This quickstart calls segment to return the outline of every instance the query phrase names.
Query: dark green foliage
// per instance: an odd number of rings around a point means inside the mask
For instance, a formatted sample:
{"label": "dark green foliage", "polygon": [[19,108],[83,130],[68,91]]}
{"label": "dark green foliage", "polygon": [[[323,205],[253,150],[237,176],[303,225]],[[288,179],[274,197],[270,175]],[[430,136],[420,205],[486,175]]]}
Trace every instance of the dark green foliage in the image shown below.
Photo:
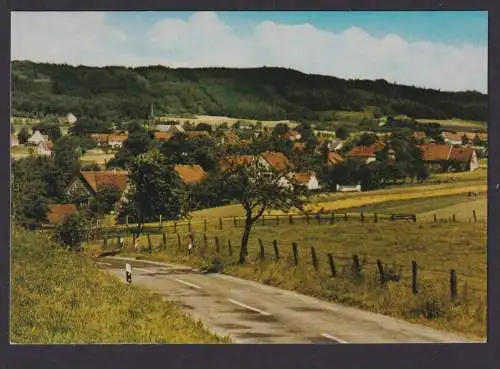
{"label": "dark green foliage", "polygon": [[77,213],[69,215],[65,218],[61,224],[56,227],[55,233],[56,237],[61,244],[73,249],[78,249],[81,244],[86,238],[87,233],[89,228],[89,220],[84,215]]}
{"label": "dark green foliage", "polygon": [[121,196],[121,191],[117,187],[113,186],[105,186],[99,188],[95,196],[92,200],[89,205],[90,210],[94,213],[99,215],[103,215],[109,213],[113,210],[115,205]]}
{"label": "dark green foliage", "polygon": [[50,123],[42,122],[33,126],[33,131],[39,130],[42,134],[47,135],[48,135],[49,139],[54,142],[58,140],[62,135],[60,127],[58,123]]}
{"label": "dark green foliage", "polygon": [[348,130],[346,128],[342,127],[337,127],[339,128],[335,129],[335,133],[336,137],[342,140],[344,140],[348,138],[349,134]]}
{"label": "dark green foliage", "polygon": [[23,126],[19,132],[18,135],[18,139],[20,144],[25,144],[30,137],[31,136],[29,130],[26,126]]}
{"label": "dark green foliage", "polygon": [[148,221],[154,221],[158,220],[160,215],[165,219],[178,219],[186,215],[188,204],[188,193],[178,174],[168,164],[163,156],[158,150],[152,149],[146,153],[139,155],[131,164],[129,170],[129,178],[131,189],[127,195],[126,201],[121,207],[119,211],[119,219],[123,220],[124,216],[129,216],[129,221],[137,222],[141,225]]}
{"label": "dark green foliage", "polygon": [[[297,71],[281,68],[228,69],[221,68],[175,69],[159,66],[135,68],[115,67],[100,68],[14,61],[12,65],[13,115],[29,116],[39,112],[45,114],[63,115],[70,111],[78,117],[86,116],[107,121],[123,118],[147,119],[153,102],[156,115],[192,113],[272,120],[278,119],[309,120],[317,118],[318,112],[337,110],[362,111],[365,106],[377,106],[380,113],[389,114],[404,114],[420,118],[432,118],[437,119],[456,118],[485,121],[487,116],[487,96],[477,92],[466,92],[452,93],[392,84],[385,81],[345,80],[327,76],[307,75]],[[41,79],[36,77],[37,73],[47,78]]]}
{"label": "dark green foliage", "polygon": [[226,205],[232,201],[230,197],[221,185],[224,179],[222,173],[212,172],[200,183],[192,186],[190,189],[190,211]]}
{"label": "dark green foliage", "polygon": [[220,155],[220,150],[217,149],[215,140],[211,137],[201,137],[187,138],[185,134],[179,133],[173,136],[170,140],[163,143],[160,149],[169,164],[198,164],[206,171],[211,171],[216,169]]}
{"label": "dark green foliage", "polygon": [[102,120],[104,119],[90,118],[85,116],[79,118],[71,128],[70,131],[73,134],[77,136],[87,136],[92,133],[109,133],[113,131],[113,127],[110,121]]}

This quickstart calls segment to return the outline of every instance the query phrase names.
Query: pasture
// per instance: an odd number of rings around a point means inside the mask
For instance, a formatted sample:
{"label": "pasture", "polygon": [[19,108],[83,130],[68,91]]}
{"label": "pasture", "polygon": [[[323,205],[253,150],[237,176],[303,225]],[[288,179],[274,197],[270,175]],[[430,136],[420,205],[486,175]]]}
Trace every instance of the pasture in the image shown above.
{"label": "pasture", "polygon": [[95,163],[101,165],[105,165],[109,160],[113,159],[115,154],[113,150],[107,153],[101,149],[91,149],[86,152],[81,158],[81,162],[84,164],[91,163]]}
{"label": "pasture", "polygon": [[[226,123],[230,126],[237,122],[255,124],[260,121],[259,120],[242,118],[234,118],[222,116],[196,115],[190,117],[172,116],[164,116],[157,118],[161,121],[175,121],[179,123],[184,123],[189,122],[193,124],[206,123],[215,126],[221,125]],[[278,123],[285,123],[292,127],[296,126],[298,123],[293,121],[287,120],[274,120],[270,121],[260,120],[261,124],[262,122],[263,127],[268,127],[272,128]]]}
{"label": "pasture", "polygon": [[160,297],[142,289],[124,283],[116,277],[99,270],[95,264],[81,255],[72,253],[53,243],[46,234],[27,231],[16,227],[13,231],[12,238],[10,342],[18,344],[71,344],[112,343],[228,343],[227,339],[214,336],[205,329],[201,323],[193,320],[173,303],[162,301]]}
{"label": "pasture", "polygon": [[476,129],[487,130],[487,123],[480,121],[468,121],[457,119],[440,120],[438,119],[415,119],[421,123],[438,123],[446,130],[472,131]]}

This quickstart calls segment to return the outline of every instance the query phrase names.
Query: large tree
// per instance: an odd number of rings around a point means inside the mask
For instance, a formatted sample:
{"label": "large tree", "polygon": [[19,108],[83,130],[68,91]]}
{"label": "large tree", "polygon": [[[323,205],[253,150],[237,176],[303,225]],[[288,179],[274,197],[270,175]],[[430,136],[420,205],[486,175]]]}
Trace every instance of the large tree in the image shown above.
{"label": "large tree", "polygon": [[287,173],[274,171],[255,160],[251,164],[241,165],[235,165],[231,167],[225,172],[223,185],[226,192],[229,196],[235,199],[243,206],[245,213],[245,226],[241,241],[239,260],[240,265],[245,263],[248,252],[248,241],[252,228],[255,223],[264,213],[266,209],[276,209],[287,211],[293,207],[302,209],[307,193],[306,188],[299,185],[293,185],[282,180],[287,177]]}
{"label": "large tree", "polygon": [[26,126],[23,126],[19,132],[17,136],[20,144],[25,144],[31,136],[29,130]]}
{"label": "large tree", "polygon": [[124,203],[120,206],[119,213],[119,218],[123,219],[126,216],[139,224],[139,233],[141,232],[145,222],[158,220],[160,215],[165,219],[178,219],[186,215],[188,204],[188,194],[185,186],[178,175],[166,161],[164,156],[156,149],[151,150],[136,157],[129,169],[129,182],[130,186]]}
{"label": "large tree", "polygon": [[33,126],[33,131],[39,130],[37,131],[39,131],[43,134],[48,136],[50,140],[54,141],[54,142],[61,138],[62,134],[59,124],[55,123],[46,122],[42,122]]}

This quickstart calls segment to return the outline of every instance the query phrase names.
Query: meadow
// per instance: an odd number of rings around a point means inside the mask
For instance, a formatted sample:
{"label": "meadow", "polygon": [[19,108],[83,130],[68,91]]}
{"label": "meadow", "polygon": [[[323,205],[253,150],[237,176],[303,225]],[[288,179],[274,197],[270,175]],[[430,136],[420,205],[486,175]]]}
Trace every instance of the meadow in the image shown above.
{"label": "meadow", "polygon": [[163,301],[160,296],[134,286],[125,284],[116,277],[98,269],[96,265],[83,255],[75,254],[63,249],[54,243],[47,234],[32,232],[15,227],[12,230],[11,256],[11,289],[10,342],[17,344],[147,343],[229,343],[228,339],[218,337],[210,333],[199,321],[195,321],[182,311],[175,303]]}

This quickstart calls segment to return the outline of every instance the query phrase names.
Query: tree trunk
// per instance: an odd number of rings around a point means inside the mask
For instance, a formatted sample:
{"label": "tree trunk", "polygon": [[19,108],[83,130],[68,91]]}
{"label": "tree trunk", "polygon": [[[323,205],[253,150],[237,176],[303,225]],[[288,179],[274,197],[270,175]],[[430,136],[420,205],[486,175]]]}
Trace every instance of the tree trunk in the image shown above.
{"label": "tree trunk", "polygon": [[246,262],[246,258],[248,254],[248,242],[251,229],[253,224],[252,220],[251,215],[246,217],[245,226],[244,231],[242,237],[240,251],[239,260],[239,264],[243,264]]}

